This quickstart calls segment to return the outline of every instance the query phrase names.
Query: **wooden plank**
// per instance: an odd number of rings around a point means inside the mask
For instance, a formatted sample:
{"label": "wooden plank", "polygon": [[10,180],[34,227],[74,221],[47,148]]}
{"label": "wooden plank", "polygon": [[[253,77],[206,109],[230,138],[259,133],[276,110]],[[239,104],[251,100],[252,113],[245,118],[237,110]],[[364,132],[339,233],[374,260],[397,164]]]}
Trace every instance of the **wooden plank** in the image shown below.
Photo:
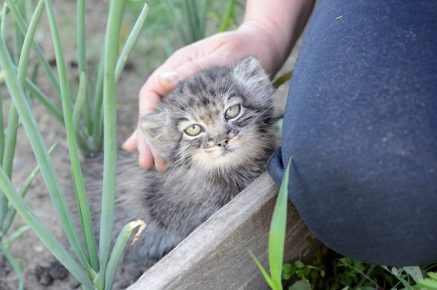
{"label": "wooden plank", "polygon": [[[269,175],[265,173],[255,181],[228,204],[213,215],[172,251],[151,268],[144,273],[136,283],[130,286],[128,290],[151,289],[261,289],[269,289],[255,265],[248,252],[250,249],[267,267],[267,249],[268,231],[278,189]],[[299,217],[295,209],[290,206],[288,213],[285,260],[290,260],[307,255],[311,247],[307,241],[310,233]]]}

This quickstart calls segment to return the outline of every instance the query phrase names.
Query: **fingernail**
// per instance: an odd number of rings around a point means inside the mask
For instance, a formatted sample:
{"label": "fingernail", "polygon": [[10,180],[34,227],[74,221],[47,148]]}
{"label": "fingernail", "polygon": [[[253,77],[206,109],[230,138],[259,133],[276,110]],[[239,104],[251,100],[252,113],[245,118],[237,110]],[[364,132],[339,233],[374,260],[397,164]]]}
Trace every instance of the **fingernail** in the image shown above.
{"label": "fingernail", "polygon": [[155,167],[157,171],[161,172],[166,170],[166,165],[165,161],[159,158],[155,158]]}
{"label": "fingernail", "polygon": [[165,72],[159,75],[159,77],[160,81],[166,83],[164,84],[174,86],[178,81],[178,77],[179,79],[178,73],[174,72]]}

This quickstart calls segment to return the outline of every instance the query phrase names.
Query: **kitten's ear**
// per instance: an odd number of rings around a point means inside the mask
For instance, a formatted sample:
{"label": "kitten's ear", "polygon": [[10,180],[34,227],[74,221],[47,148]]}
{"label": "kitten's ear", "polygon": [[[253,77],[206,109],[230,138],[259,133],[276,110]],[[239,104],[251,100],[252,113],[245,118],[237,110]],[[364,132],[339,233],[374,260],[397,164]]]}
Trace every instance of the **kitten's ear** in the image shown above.
{"label": "kitten's ear", "polygon": [[260,63],[254,56],[249,56],[242,59],[234,66],[233,70],[233,74],[234,78],[242,84],[250,89],[264,89],[272,84],[271,83],[268,75],[262,67]]}
{"label": "kitten's ear", "polygon": [[140,123],[140,127],[142,132],[145,136],[149,144],[154,155],[156,155],[163,159],[167,161],[171,159],[172,150],[174,146],[177,141],[177,130],[175,133],[175,126],[172,122],[172,119],[170,115],[167,111],[161,111],[148,114],[141,119]]}

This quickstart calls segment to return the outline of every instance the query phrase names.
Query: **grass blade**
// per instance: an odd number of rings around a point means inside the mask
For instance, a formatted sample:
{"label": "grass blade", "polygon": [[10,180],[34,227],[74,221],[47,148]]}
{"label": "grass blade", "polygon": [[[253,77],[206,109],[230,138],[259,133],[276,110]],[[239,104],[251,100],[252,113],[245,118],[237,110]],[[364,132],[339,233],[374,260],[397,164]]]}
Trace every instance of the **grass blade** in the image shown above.
{"label": "grass blade", "polygon": [[272,86],[276,89],[278,88],[289,80],[290,80],[293,74],[293,71],[289,71],[276,78],[273,82]]}
{"label": "grass blade", "polygon": [[111,254],[106,271],[105,276],[105,289],[112,289],[112,286],[118,266],[119,265],[125,249],[127,244],[131,237],[134,230],[138,227],[138,229],[134,236],[133,241],[131,244],[132,245],[136,242],[144,229],[145,229],[146,225],[142,220],[136,220],[138,221],[133,221],[123,227],[117,239]]}
{"label": "grass blade", "polygon": [[9,91],[20,117],[22,123],[39,165],[48,190],[64,230],[74,250],[78,255],[82,261],[85,261],[83,252],[77,237],[75,234],[71,216],[66,203],[65,198],[62,192],[43,139],[39,131],[35,121],[32,117],[32,113],[25,96],[23,88],[14,74],[13,65],[12,61],[5,45],[5,39],[0,36],[0,66],[4,69],[6,83]]}
{"label": "grass blade", "polygon": [[30,226],[26,225],[23,226],[16,230],[15,231],[12,235],[5,240],[4,244],[7,250],[8,249],[9,249],[15,241],[30,229]]}
{"label": "grass blade", "polygon": [[2,6],[1,17],[0,28],[0,32],[4,38],[6,38],[5,29],[6,23],[6,19],[8,8],[7,3],[4,3],[3,8]]}
{"label": "grass blade", "polygon": [[0,187],[3,191],[12,205],[31,228],[38,237],[49,250],[72,274],[72,275],[88,288],[92,289],[92,285],[85,271],[81,267],[68,253],[63,247],[62,245],[41,221],[39,218],[34,215],[31,209],[27,206],[22,198],[15,190],[4,170],[0,167]]}
{"label": "grass blade", "polygon": [[[12,170],[15,153],[17,134],[19,123],[19,117],[17,112],[13,103],[11,103],[9,112],[8,121],[8,126],[6,132],[5,141],[5,145],[2,163],[3,168],[8,176],[11,178],[12,176]],[[0,194],[0,221],[3,221],[7,212],[7,201],[4,196]]]}
{"label": "grass blade", "polygon": [[24,290],[24,277],[23,272],[20,268],[19,264],[18,263],[9,252],[2,244],[0,241],[0,251],[3,255],[8,260],[9,266],[10,264],[17,277],[18,281],[18,285],[17,289],[22,290]]}
{"label": "grass blade", "polygon": [[[27,177],[19,191],[20,196],[24,198],[37,175],[40,169],[39,165],[36,165],[34,169],[33,169],[28,177]],[[5,219],[3,230],[3,232],[6,236],[6,234],[10,227],[14,219],[16,214],[16,210],[13,208],[9,208],[7,215]],[[58,144],[56,142],[55,144],[51,146],[49,150],[49,154],[51,154]]]}
{"label": "grass blade", "polygon": [[[45,0],[46,8],[50,26],[55,53],[58,73],[60,82],[62,104],[65,123],[65,127],[67,132],[67,143],[68,143],[73,182],[76,194],[76,198],[81,220],[82,229],[84,233],[88,251],[88,261],[93,269],[97,271],[98,267],[97,247],[95,237],[88,200],[85,189],[84,181],[79,159],[78,147],[73,122],[73,111],[70,97],[68,80],[67,76],[66,69],[60,38],[53,7],[51,0]],[[78,248],[80,255],[83,255],[81,249]],[[77,235],[75,235],[75,239],[77,240]]]}
{"label": "grass blade", "polygon": [[1,94],[1,90],[0,92],[0,163],[3,159],[4,152],[5,146],[5,130],[4,132],[5,127],[3,117],[4,119],[3,112],[3,97]]}
{"label": "grass blade", "polygon": [[[43,8],[42,0],[40,1],[37,6],[34,14],[32,18],[31,23],[25,37],[22,41],[22,47],[16,51],[21,51],[19,59],[19,63],[17,71],[18,77],[19,82],[22,84],[25,77],[30,51],[30,44],[32,43],[35,31],[38,23],[40,19]],[[13,109],[11,104],[11,109],[10,111],[12,115],[9,119],[10,123],[8,121],[7,147],[5,157],[3,161],[3,165],[9,177],[11,177],[12,173],[12,168],[15,151],[16,137],[18,125],[18,115],[14,108]],[[4,220],[7,210],[7,202],[1,194],[0,196],[0,221]]]}
{"label": "grass blade", "polygon": [[86,65],[87,67],[86,60],[86,39],[85,34],[86,36],[85,15],[85,0],[78,0],[77,3],[77,43],[78,63],[79,73],[86,73],[87,70]]}
{"label": "grass blade", "polygon": [[272,279],[262,265],[255,255],[250,251],[249,252],[249,253],[260,271],[263,277],[269,286],[270,288],[275,290],[277,289],[275,284]]}
{"label": "grass blade", "polygon": [[80,119],[84,103],[85,103],[86,94],[87,88],[87,84],[86,77],[84,72],[82,72],[80,76],[79,86],[78,93],[73,111],[73,127],[76,134],[78,137],[78,134],[81,130],[80,123]]}
{"label": "grass blade", "polygon": [[[50,65],[44,56],[42,50],[37,43],[33,41],[32,45],[32,49],[33,49],[39,61],[43,66],[52,85],[55,89],[60,95],[60,90],[59,83],[55,75],[52,70]],[[27,24],[15,4],[13,0],[7,0],[8,5],[11,9],[14,19],[17,24],[20,31],[24,36],[28,30]]]}
{"label": "grass blade", "polygon": [[[4,154],[5,146],[5,138],[3,114],[3,98],[0,90],[0,162],[2,162]],[[3,195],[0,190],[0,237],[3,233],[4,236],[4,231],[3,227],[4,219],[6,215],[7,207],[7,201],[4,195]]]}
{"label": "grass blade", "polygon": [[234,17],[235,0],[228,0],[227,3],[226,7],[226,11],[224,17],[223,17],[219,27],[219,32],[224,32],[228,30],[231,23]]}
{"label": "grass blade", "polygon": [[290,159],[281,184],[274,210],[270,228],[269,239],[269,245],[268,249],[269,257],[270,270],[273,281],[279,289],[282,289],[282,272],[284,249],[285,241],[286,225],[287,215],[288,195],[289,173],[292,159]]}
{"label": "grass blade", "polygon": [[54,118],[62,124],[64,124],[64,118],[62,112],[57,106],[52,103],[45,93],[41,91],[39,87],[29,79],[27,77],[25,80],[24,86],[28,89],[30,94],[39,101]]}
{"label": "grass blade", "polygon": [[103,109],[102,111],[103,105],[103,76],[104,62],[103,57],[99,64],[97,75],[96,85],[94,94],[93,115],[93,123],[94,125],[92,129],[92,134],[93,150],[101,147],[102,136],[103,116]]}
{"label": "grass blade", "polygon": [[146,1],[139,16],[131,31],[121,52],[117,62],[115,76],[116,74],[116,81],[118,80],[122,72],[128,57],[128,56],[136,42],[140,34],[143,27],[149,11],[149,6]]}
{"label": "grass blade", "polygon": [[[86,46],[86,38],[85,7],[85,0],[78,0],[77,3],[77,54],[79,74],[83,73],[87,75]],[[89,103],[86,97],[85,98],[86,102],[84,108],[84,115],[83,115],[86,119],[86,124],[89,126],[93,126],[91,121],[92,117],[91,113],[90,102]],[[88,87],[87,83],[85,87]],[[87,81],[87,79],[84,80]],[[84,93],[87,94],[87,92]]]}
{"label": "grass blade", "polygon": [[102,206],[100,224],[99,255],[99,259],[101,267],[100,280],[104,282],[104,276],[109,258],[110,248],[112,237],[112,233],[114,213],[115,191],[116,184],[115,180],[116,174],[116,158],[117,150],[116,146],[117,142],[116,135],[116,95],[115,71],[117,56],[117,51],[122,18],[125,6],[125,0],[111,0],[106,31],[104,59],[104,78],[103,87],[104,101],[103,105],[104,113],[104,164],[103,181]]}

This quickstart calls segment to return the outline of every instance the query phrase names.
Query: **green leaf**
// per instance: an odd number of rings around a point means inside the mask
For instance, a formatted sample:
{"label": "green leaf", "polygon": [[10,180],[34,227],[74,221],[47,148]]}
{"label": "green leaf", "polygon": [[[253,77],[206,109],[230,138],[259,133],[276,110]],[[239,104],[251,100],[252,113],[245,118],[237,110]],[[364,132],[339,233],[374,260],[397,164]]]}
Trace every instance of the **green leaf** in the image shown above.
{"label": "green leaf", "polygon": [[306,280],[298,280],[300,281],[296,281],[293,285],[289,287],[289,290],[312,290],[310,283]]}
{"label": "green leaf", "polygon": [[105,276],[105,289],[112,289],[112,285],[115,277],[116,271],[120,262],[128,241],[129,241],[132,234],[137,227],[138,229],[134,236],[133,240],[131,244],[132,245],[138,240],[143,230],[145,229],[146,225],[143,221],[139,220],[131,222],[124,226],[119,235],[117,239],[111,254],[106,271]]}
{"label": "green leaf", "polygon": [[26,225],[25,225],[15,230],[13,234],[5,240],[4,244],[7,249],[9,249],[15,241],[28,231],[30,228],[31,230],[30,226]]}
{"label": "green leaf", "polygon": [[249,252],[249,253],[260,271],[264,279],[270,287],[272,289],[276,290],[278,289],[275,284],[274,284],[272,279],[266,271],[265,269],[255,255],[250,251]]}
{"label": "green leaf", "polygon": [[433,290],[437,290],[437,281],[426,278],[420,281],[418,281],[417,285],[424,288],[420,288],[422,289]]}
{"label": "green leaf", "polygon": [[24,277],[23,272],[18,263],[9,252],[2,244],[0,241],[0,251],[3,255],[7,259],[9,264],[12,268],[16,275],[18,280],[18,290],[24,290]]}
{"label": "green leaf", "polygon": [[293,267],[292,265],[288,263],[284,263],[283,266],[282,278],[283,280],[287,280],[291,278],[293,274]]}
{"label": "green leaf", "polygon": [[103,90],[104,100],[103,104],[104,116],[104,164],[102,201],[100,223],[99,252],[99,261],[100,265],[99,278],[100,281],[105,281],[104,277],[110,254],[110,248],[112,236],[114,213],[116,178],[116,163],[117,149],[116,126],[116,85],[115,72],[119,42],[119,37],[122,19],[126,1],[124,0],[111,0],[107,25],[104,49],[104,73]]}
{"label": "green leaf", "polygon": [[292,159],[290,159],[281,184],[278,195],[271,223],[269,237],[268,251],[271,276],[274,283],[278,289],[282,289],[281,279],[282,273],[283,258],[285,242],[286,225],[287,215],[288,195],[289,173]]}
{"label": "green leaf", "polygon": [[[54,74],[52,70],[50,65],[46,59],[42,50],[34,40],[32,43],[32,47],[38,59],[43,66],[53,86],[57,92],[60,92],[59,83]],[[19,10],[16,5],[15,1],[7,0],[8,5],[11,9],[14,19],[17,24],[20,31],[24,36],[29,29],[27,26],[25,21]]]}
{"label": "green leaf", "polygon": [[88,251],[88,256],[79,245],[78,253],[83,265],[90,264],[94,270],[98,270],[97,246],[93,227],[88,199],[86,193],[84,181],[79,159],[78,145],[73,120],[73,110],[70,96],[67,72],[59,33],[54,10],[53,4],[51,0],[45,0],[46,7],[55,53],[57,67],[60,85],[62,104],[65,126],[67,133],[67,141],[69,149],[71,168],[77,203],[80,215],[82,230],[83,230]]}
{"label": "green leaf", "polygon": [[422,272],[419,266],[410,266],[408,267],[403,267],[403,270],[408,274],[414,279],[414,281],[418,282],[419,280],[423,280],[424,276],[423,278]]}
{"label": "green leaf", "polygon": [[427,275],[431,278],[435,280],[437,280],[437,272],[428,272]]}
{"label": "green leaf", "polygon": [[32,211],[20,195],[14,188],[4,170],[0,167],[0,187],[1,189],[7,197],[11,205],[16,209],[18,213],[32,229],[37,236],[56,258],[82,283],[87,287],[91,289],[91,282],[81,266],[69,254],[58,240],[42,222]]}
{"label": "green leaf", "polygon": [[22,85],[18,80],[14,73],[12,60],[5,45],[5,39],[0,36],[0,64],[5,73],[5,78],[8,89],[19,115],[27,136],[39,165],[49,193],[68,239],[71,243],[73,248],[78,255],[82,257],[83,252],[78,239],[75,233],[72,218],[55,172],[55,170],[48,154],[48,151],[35,121],[32,117],[32,113],[24,92]]}
{"label": "green leaf", "polygon": [[126,41],[118,59],[115,72],[116,81],[118,80],[124,67],[130,52],[134,46],[141,32],[148,14],[149,6],[146,1],[143,8]]}

